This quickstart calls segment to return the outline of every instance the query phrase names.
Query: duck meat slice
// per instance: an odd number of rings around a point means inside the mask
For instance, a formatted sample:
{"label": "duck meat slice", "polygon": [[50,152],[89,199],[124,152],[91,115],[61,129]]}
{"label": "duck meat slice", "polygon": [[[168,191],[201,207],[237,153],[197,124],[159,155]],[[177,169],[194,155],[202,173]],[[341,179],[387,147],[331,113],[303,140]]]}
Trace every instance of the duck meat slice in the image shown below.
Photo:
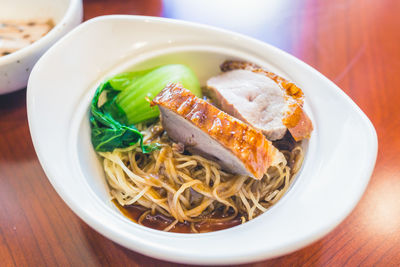
{"label": "duck meat slice", "polygon": [[170,83],[152,100],[152,105],[158,105],[161,113],[161,122],[169,137],[176,142],[184,143],[185,149],[194,154],[198,154],[215,161],[220,164],[223,169],[234,174],[246,175],[256,179],[261,179],[266,172],[269,166],[275,166],[282,162],[286,163],[283,154],[272,145],[261,132],[220,110],[211,104],[197,97],[179,84]]}
{"label": "duck meat slice", "polygon": [[311,121],[303,109],[304,97],[302,90],[294,84],[277,75],[251,63],[238,61],[226,61],[221,66],[222,73],[214,77],[210,78],[207,82],[207,87],[212,98],[222,110],[263,132],[269,140],[273,141],[283,138],[288,129],[296,142],[309,137],[313,128]]}

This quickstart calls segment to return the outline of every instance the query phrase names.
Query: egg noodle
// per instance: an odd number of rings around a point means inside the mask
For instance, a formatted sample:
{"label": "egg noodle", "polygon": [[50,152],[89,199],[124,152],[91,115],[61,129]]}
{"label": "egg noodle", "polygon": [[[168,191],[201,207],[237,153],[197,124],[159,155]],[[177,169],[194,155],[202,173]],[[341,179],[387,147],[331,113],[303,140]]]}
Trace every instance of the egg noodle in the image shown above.
{"label": "egg noodle", "polygon": [[[194,223],[209,220],[228,221],[240,216],[242,223],[252,219],[264,212],[281,198],[289,188],[294,176],[300,168],[304,157],[302,148],[298,143],[291,151],[281,150],[287,159],[287,164],[282,162],[277,166],[271,166],[261,180],[256,180],[250,177],[241,175],[234,175],[223,171],[217,163],[198,155],[192,155],[184,153],[182,145],[174,143],[169,138],[159,122],[147,126],[138,124],[138,128],[144,135],[144,143],[150,143],[155,142],[161,144],[161,149],[147,154],[142,153],[139,144],[123,149],[116,149],[112,152],[99,152],[103,159],[104,167],[112,198],[116,200],[121,206],[132,205],[140,205],[148,209],[140,217],[137,222],[140,224],[147,215],[158,213],[175,219],[164,231],[169,231],[179,222],[190,222],[192,232],[198,232]],[[217,219],[212,216],[217,209],[224,215]]]}

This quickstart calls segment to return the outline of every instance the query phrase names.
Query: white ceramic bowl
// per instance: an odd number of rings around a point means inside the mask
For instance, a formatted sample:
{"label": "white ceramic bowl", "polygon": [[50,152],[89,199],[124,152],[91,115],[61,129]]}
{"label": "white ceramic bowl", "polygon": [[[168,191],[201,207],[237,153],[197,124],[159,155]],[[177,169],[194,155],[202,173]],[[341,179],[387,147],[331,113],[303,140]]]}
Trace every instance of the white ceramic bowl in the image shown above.
{"label": "white ceramic bowl", "polygon": [[[28,85],[27,99],[30,130],[38,157],[50,181],[59,194],[77,215],[103,235],[126,247],[149,256],[176,262],[202,264],[234,264],[265,259],[288,253],[310,244],[329,232],[345,218],[357,204],[367,185],[376,160],[377,140],[374,128],[362,111],[335,85],[314,69],[292,56],[272,46],[244,36],[212,27],[180,21],[158,18],[134,16],[106,16],[91,20],[79,26],[46,52],[33,69]],[[315,126],[302,169],[292,187],[280,201],[264,214],[245,224],[225,230],[201,234],[188,234],[168,233],[150,229],[134,223],[122,215],[110,200],[101,165],[91,144],[88,117],[88,107],[97,85],[108,76],[130,69],[139,69],[165,63],[183,63],[189,65],[196,73],[203,85],[207,78],[219,72],[218,65],[227,58],[239,58],[260,64],[294,81],[303,89],[306,96],[306,109]],[[74,54],[65,54],[69,48]]]}
{"label": "white ceramic bowl", "polygon": [[[30,45],[6,56],[0,57],[0,94],[9,93],[24,88],[27,84],[29,75],[34,65],[40,57],[48,48],[69,31],[76,26],[82,21],[82,0],[0,0],[0,16],[1,20],[26,20],[38,18],[51,18],[55,23],[55,27],[47,34],[42,38]],[[65,53],[72,53],[70,50],[66,50]]]}

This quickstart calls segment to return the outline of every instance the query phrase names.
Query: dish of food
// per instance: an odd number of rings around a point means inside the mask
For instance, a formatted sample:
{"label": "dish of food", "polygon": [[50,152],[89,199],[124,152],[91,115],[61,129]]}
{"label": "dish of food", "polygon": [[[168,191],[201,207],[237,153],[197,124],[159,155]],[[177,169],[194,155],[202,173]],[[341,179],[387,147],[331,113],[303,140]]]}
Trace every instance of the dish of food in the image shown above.
{"label": "dish of food", "polygon": [[50,19],[35,19],[37,20],[21,21],[0,21],[0,57],[8,55],[29,45],[38,40],[49,32],[54,26],[54,22]]}
{"label": "dish of food", "polygon": [[[235,264],[256,261],[286,254],[314,242],[337,226],[354,208],[367,186],[376,158],[377,144],[375,131],[369,120],[354,103],[336,86],[316,70],[290,55],[269,45],[241,35],[207,26],[167,19],[135,16],[107,16],[91,20],[81,25],[47,51],[35,66],[29,80],[27,92],[27,107],[30,131],[37,155],[50,182],[61,197],[78,216],[102,235],[123,246],[149,256],[174,262],[204,264]],[[250,62],[289,81],[293,81],[301,89],[305,97],[302,109],[312,122],[313,130],[310,138],[301,140],[304,158],[300,168],[283,196],[265,212],[242,224],[222,230],[192,234],[169,232],[158,230],[132,222],[110,199],[110,186],[107,181],[102,160],[93,146],[90,113],[93,97],[100,85],[119,74],[151,69],[172,64],[184,65],[194,72],[201,87],[209,85],[209,91],[218,90],[218,94],[202,95],[195,103],[205,103],[204,95],[209,97],[218,110],[227,110],[223,114],[234,121],[241,115],[243,124],[263,136],[272,129],[278,140],[285,126],[296,135],[295,126],[281,120],[288,116],[273,120],[276,116],[271,116],[271,125],[259,124],[236,103],[244,105],[253,95],[227,95],[225,89],[230,73],[218,67],[226,60]],[[166,102],[157,91],[148,100],[153,100],[154,108],[163,106],[167,116],[174,112],[167,121],[176,121],[178,130],[193,124],[185,109],[175,111],[173,102]],[[223,150],[224,154],[235,160],[239,172],[244,171],[254,175],[254,184],[259,182],[257,172],[251,170],[252,161],[243,161],[239,153]],[[299,102],[295,99],[288,102],[280,102],[277,107],[289,110]],[[138,130],[143,131],[143,139],[148,135],[136,116],[129,116]],[[162,146],[165,135],[177,144],[170,136],[178,139],[166,128],[159,141]],[[196,128],[189,128],[198,135],[204,133],[202,124],[196,124]],[[182,154],[186,156],[200,156],[186,146]],[[140,150],[140,132],[121,127],[126,132],[138,136]],[[180,90],[189,94],[198,94],[175,85],[169,90]],[[227,146],[219,140],[217,144],[213,143],[211,151]],[[208,134],[199,140],[206,142],[216,140]],[[150,157],[160,152],[162,148],[139,157]],[[150,150],[154,148],[144,141],[144,148]],[[221,172],[233,174],[233,170],[228,171],[221,167]],[[65,54],[65,50],[74,51],[73,56]],[[308,120],[303,116],[296,116],[299,121]],[[186,84],[181,84],[183,88],[193,90]],[[146,113],[157,118],[159,113]],[[195,225],[198,232],[205,230]],[[255,110],[262,110],[263,106],[257,106]],[[254,201],[248,201],[252,209]],[[235,107],[228,111],[229,104]],[[237,96],[243,100],[236,101]],[[257,207],[254,211],[261,213]],[[177,131],[183,134],[188,131]]]}
{"label": "dish of food", "polygon": [[48,48],[82,21],[83,13],[81,0],[40,0],[36,1],[24,0],[2,0],[0,6],[0,94],[6,94],[26,87],[31,70],[37,61]]}
{"label": "dish of food", "polygon": [[193,71],[184,65],[170,64],[147,70],[118,74],[99,86],[92,101],[90,118],[93,145],[103,159],[103,164],[112,198],[121,211],[137,223],[159,230],[190,233],[206,232],[228,228],[245,222],[258,216],[279,200],[288,189],[304,158],[301,140],[310,136],[313,125],[303,109],[303,92],[296,85],[254,64],[238,61],[226,61],[221,66],[222,73],[209,79],[202,95],[199,82]]}

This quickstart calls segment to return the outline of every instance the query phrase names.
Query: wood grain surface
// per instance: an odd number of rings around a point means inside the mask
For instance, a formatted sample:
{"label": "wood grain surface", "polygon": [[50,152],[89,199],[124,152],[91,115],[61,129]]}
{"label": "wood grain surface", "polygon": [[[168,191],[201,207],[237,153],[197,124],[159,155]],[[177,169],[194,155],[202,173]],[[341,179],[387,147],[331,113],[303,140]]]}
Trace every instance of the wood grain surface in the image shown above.
{"label": "wood grain surface", "polygon": [[[379,142],[378,160],[369,185],[362,199],[350,216],[325,237],[311,245],[298,251],[282,257],[254,264],[256,266],[343,266],[400,266],[400,77],[400,0],[340,0],[330,1],[304,0],[290,1],[274,1],[286,6],[267,16],[269,20],[246,29],[242,24],[236,25],[238,30],[278,46],[308,63],[336,83],[368,116],[377,130]],[[0,266],[175,266],[175,264],[153,259],[128,250],[108,240],[89,227],[72,212],[52,188],[39,163],[32,144],[28,126],[25,101],[26,89],[11,94],[0,96]],[[107,14],[133,14],[157,16],[176,16],[173,12],[166,13],[167,7],[157,0],[130,1],[126,0],[84,0],[85,19]],[[229,4],[218,21],[222,23],[229,14]],[[259,27],[259,31],[255,33],[252,27]],[[170,5],[174,1],[165,1],[165,5]]]}

